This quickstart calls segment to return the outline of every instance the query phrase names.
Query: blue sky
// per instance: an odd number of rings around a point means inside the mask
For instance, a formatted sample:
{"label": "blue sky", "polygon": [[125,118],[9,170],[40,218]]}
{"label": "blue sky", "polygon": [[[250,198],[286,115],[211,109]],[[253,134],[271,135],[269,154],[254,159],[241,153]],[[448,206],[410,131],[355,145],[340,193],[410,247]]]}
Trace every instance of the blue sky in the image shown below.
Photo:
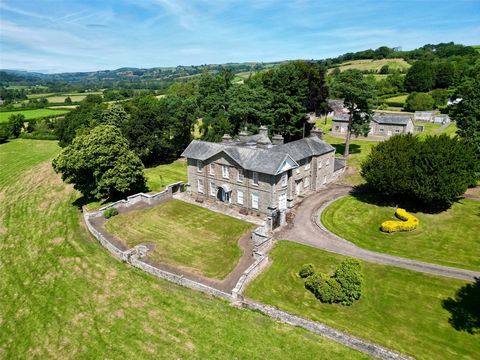
{"label": "blue sky", "polygon": [[189,0],[76,0],[0,0],[0,68],[18,69],[48,72],[85,71],[126,67],[146,67],[253,61],[270,61],[290,59],[316,59],[336,56],[343,53],[382,46],[401,46],[405,49],[411,49],[424,44],[453,41],[469,45],[480,44],[480,0],[418,0],[348,1],[318,0],[277,1],[273,0]]}

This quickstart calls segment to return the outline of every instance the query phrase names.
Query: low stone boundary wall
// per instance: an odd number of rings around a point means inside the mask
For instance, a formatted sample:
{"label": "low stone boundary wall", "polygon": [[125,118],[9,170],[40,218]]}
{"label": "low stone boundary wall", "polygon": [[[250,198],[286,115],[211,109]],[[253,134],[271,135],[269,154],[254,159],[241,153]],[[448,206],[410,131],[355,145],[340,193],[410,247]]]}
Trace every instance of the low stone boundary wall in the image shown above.
{"label": "low stone boundary wall", "polygon": [[184,186],[184,182],[178,182],[173,184],[168,185],[166,189],[163,191],[153,194],[138,193],[127,197],[127,199],[123,199],[102,207],[98,211],[89,213],[91,217],[104,215],[103,214],[104,211],[110,208],[115,208],[120,209],[127,208],[141,202],[145,203],[149,205],[153,205],[158,204],[168,199],[172,198],[174,192],[178,191],[183,192]]}
{"label": "low stone boundary wall", "polygon": [[248,268],[245,271],[239,279],[234,289],[232,289],[232,298],[239,299],[247,284],[249,283],[258,276],[268,264],[268,257],[263,254],[258,254],[258,256],[254,263]]}
{"label": "low stone boundary wall", "polygon": [[243,300],[240,305],[241,307],[252,310],[258,311],[270,317],[287,324],[300,327],[309,331],[323,336],[373,357],[380,359],[391,360],[412,359],[406,356],[366,341],[336,330],[326,325],[299,317],[273,307],[248,300]]}

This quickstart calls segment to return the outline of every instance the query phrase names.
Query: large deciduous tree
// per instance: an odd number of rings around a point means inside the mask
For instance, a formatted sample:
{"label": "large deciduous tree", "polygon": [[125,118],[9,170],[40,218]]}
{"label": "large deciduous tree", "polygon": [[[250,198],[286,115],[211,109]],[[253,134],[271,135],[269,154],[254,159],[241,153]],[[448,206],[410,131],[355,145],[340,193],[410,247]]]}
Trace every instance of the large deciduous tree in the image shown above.
{"label": "large deciduous tree", "polygon": [[13,114],[11,115],[10,115],[7,128],[8,128],[8,132],[9,136],[16,138],[21,134],[22,130],[24,127],[25,120],[25,116],[22,114]]}
{"label": "large deciduous tree", "polygon": [[344,156],[346,159],[349,155],[349,147],[352,134],[357,135],[367,135],[369,131],[369,124],[372,111],[371,104],[375,96],[375,90],[373,84],[369,81],[365,79],[362,72],[358,70],[346,70],[337,76],[332,86],[332,92],[344,101],[344,106],[349,110],[349,120],[346,137]]}
{"label": "large deciduous tree", "polygon": [[86,198],[107,199],[112,199],[146,190],[146,181],[143,171],[143,165],[139,158],[129,149],[128,141],[122,135],[120,129],[111,125],[102,125],[94,128],[88,133],[76,137],[70,145],[63,149],[61,153],[53,160],[53,167],[55,171],[61,173],[64,181],[74,184],[74,188],[80,191]]}
{"label": "large deciduous tree", "polygon": [[404,83],[406,90],[410,92],[425,92],[429,91],[433,89],[435,85],[435,73],[434,64],[428,61],[417,61],[411,66],[406,75]]}

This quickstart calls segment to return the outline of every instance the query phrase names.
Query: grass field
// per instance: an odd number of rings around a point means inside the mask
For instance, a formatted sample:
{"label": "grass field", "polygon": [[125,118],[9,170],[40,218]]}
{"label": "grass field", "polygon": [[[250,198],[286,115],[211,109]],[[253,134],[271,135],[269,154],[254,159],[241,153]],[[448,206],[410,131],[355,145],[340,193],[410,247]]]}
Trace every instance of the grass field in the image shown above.
{"label": "grass field", "polygon": [[322,222],[329,230],[361,247],[398,256],[450,266],[476,270],[480,270],[480,238],[478,234],[480,219],[480,202],[464,199],[454,204],[450,210],[437,214],[412,213],[421,221],[416,231],[391,234],[382,233],[379,229],[382,222],[394,218],[395,209],[392,207],[376,205],[373,197],[365,195],[361,197],[349,196],[336,201],[326,208],[322,215]]}
{"label": "grass field", "polygon": [[150,191],[158,192],[164,190],[167,185],[180,181],[187,182],[187,162],[182,160],[177,160],[177,161],[167,164],[157,166],[157,167],[145,169],[145,174],[147,178],[147,185]]}
{"label": "grass field", "polygon": [[392,103],[398,103],[405,104],[406,100],[408,96],[409,95],[402,95],[398,96],[392,97],[385,99],[385,101],[387,104]]}
{"label": "grass field", "polygon": [[209,278],[222,279],[233,270],[242,254],[237,244],[241,236],[253,228],[252,224],[187,203],[177,200],[171,200],[152,208],[135,211],[113,217],[107,221],[106,228],[122,240],[129,248],[142,243],[155,244],[155,250],[147,255],[153,260],[180,267]]}
{"label": "grass field", "polygon": [[27,120],[36,119],[48,116],[58,115],[64,115],[70,111],[65,109],[61,110],[45,109],[35,109],[33,110],[22,110],[16,111],[0,112],[0,123],[7,122],[9,117],[13,114],[23,114]]}
{"label": "grass field", "polygon": [[0,358],[5,359],[37,358],[42,359],[149,359],[153,358],[182,359],[196,358],[223,359],[227,358],[248,359],[317,359],[319,354],[328,359],[367,359],[360,354],[321,337],[296,328],[281,324],[255,312],[240,310],[222,301],[157,279],[114,259],[87,232],[82,224],[78,210],[72,203],[78,196],[70,186],[65,186],[51,168],[50,159],[59,151],[56,142],[28,140],[16,140],[0,145],[0,321]]}
{"label": "grass field", "polygon": [[[388,59],[372,60],[374,59],[356,60],[348,61],[343,63],[338,66],[341,71],[344,71],[350,69],[366,70],[368,71],[372,70],[379,71],[383,65],[388,65],[390,70],[401,70],[408,69],[411,65],[407,63],[404,59],[398,58],[396,59]],[[333,71],[333,69],[329,69],[329,73]]]}
{"label": "grass field", "polygon": [[313,263],[319,272],[332,273],[334,269],[345,257],[285,241],[279,241],[270,256],[273,261],[272,265],[247,288],[246,296],[270,304],[293,313],[326,323],[331,326],[397,350],[420,359],[476,359],[480,351],[480,334],[473,335],[453,329],[448,321],[450,313],[442,307],[442,301],[454,295],[465,283],[457,280],[423,274],[394,267],[362,262],[364,281],[362,298],[351,306],[323,304],[304,288],[304,281],[296,275],[304,263]]}

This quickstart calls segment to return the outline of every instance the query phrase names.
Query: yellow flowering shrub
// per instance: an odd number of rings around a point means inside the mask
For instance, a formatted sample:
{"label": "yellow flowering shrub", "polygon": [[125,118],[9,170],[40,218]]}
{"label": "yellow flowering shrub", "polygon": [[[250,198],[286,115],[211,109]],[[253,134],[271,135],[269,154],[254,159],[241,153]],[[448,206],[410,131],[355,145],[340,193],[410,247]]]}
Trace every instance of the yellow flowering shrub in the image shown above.
{"label": "yellow flowering shrub", "polygon": [[411,231],[416,229],[419,223],[419,219],[410,214],[404,209],[398,208],[394,215],[402,221],[396,220],[390,220],[386,221],[381,224],[381,231],[390,233],[394,232],[403,231]]}

